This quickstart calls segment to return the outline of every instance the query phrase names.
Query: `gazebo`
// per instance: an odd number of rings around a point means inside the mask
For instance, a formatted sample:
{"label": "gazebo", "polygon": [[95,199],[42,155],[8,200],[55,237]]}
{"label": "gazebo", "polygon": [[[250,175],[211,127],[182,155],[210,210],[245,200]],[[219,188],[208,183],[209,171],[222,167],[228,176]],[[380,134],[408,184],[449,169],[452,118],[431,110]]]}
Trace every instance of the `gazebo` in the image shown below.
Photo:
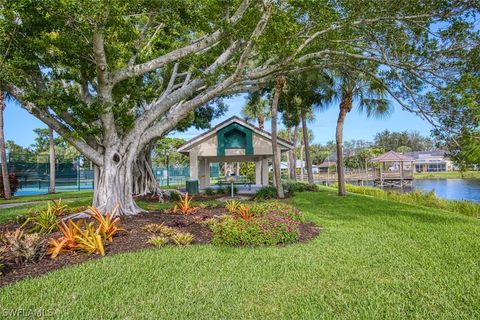
{"label": "gazebo", "polygon": [[399,187],[403,189],[404,187],[412,185],[413,177],[413,163],[415,159],[398,153],[394,151],[390,151],[370,160],[373,162],[379,163],[379,168],[375,171],[374,182],[374,186],[387,187]]}
{"label": "gazebo", "polygon": [[[189,156],[190,180],[199,180],[199,185],[200,189],[204,189],[210,186],[210,163],[216,163],[251,162],[255,162],[255,181],[250,183],[259,187],[268,185],[269,181],[268,175],[269,169],[268,161],[273,158],[272,137],[270,133],[255,126],[238,117],[234,116],[226,120],[209,130],[201,134],[187,142],[178,149],[178,152]],[[278,137],[278,144],[279,152],[285,152],[292,149],[294,144]]]}

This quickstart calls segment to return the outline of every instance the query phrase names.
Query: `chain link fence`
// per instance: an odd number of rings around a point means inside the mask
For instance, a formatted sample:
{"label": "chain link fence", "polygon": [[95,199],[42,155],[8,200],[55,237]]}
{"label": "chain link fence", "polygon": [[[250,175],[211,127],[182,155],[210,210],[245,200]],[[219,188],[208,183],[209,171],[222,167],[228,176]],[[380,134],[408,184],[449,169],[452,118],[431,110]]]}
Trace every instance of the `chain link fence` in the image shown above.
{"label": "chain link fence", "polygon": [[[15,174],[19,181],[19,188],[15,195],[30,195],[48,193],[50,182],[50,168],[48,156],[37,156],[33,157],[30,155],[23,157],[17,154],[8,154],[7,161],[9,172]],[[62,192],[86,190],[94,190],[94,171],[90,162],[82,157],[72,159],[56,159],[55,184],[55,188],[57,192]],[[172,165],[168,167],[154,167],[153,171],[161,187],[177,188],[184,187],[186,182],[189,178],[189,167],[182,165]],[[219,176],[220,170],[218,164],[212,164],[210,168],[210,176],[214,179]]]}

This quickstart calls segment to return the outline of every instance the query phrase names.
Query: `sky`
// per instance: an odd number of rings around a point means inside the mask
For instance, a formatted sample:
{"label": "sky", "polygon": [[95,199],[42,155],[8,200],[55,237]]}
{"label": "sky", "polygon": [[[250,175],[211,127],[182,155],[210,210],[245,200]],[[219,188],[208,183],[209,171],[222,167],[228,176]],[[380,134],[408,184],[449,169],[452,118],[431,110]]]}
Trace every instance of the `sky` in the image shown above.
{"label": "sky", "polygon": [[[405,130],[416,131],[425,136],[430,136],[431,126],[419,117],[409,112],[401,110],[401,108],[398,104],[394,104],[394,112],[387,118],[383,119],[367,118],[365,114],[359,113],[355,110],[348,114],[345,122],[344,133],[344,140],[363,140],[372,141],[375,134],[386,129],[393,131],[401,131]],[[7,103],[4,116],[5,122],[5,136],[6,140],[12,140],[23,147],[27,147],[34,143],[35,135],[33,129],[46,127],[43,123],[23,109],[16,103],[11,101]],[[338,105],[332,105],[327,111],[315,113],[315,121],[309,124],[309,128],[314,132],[314,143],[323,143],[335,139],[335,129],[338,112]],[[236,115],[241,117],[241,110],[245,102],[244,96],[238,96],[225,101],[229,108],[225,115],[218,119],[212,120],[212,126],[232,116]],[[191,129],[181,133],[172,133],[171,136],[180,137],[188,140],[194,137],[204,130],[200,130]],[[270,128],[268,121],[265,126],[268,131]]]}

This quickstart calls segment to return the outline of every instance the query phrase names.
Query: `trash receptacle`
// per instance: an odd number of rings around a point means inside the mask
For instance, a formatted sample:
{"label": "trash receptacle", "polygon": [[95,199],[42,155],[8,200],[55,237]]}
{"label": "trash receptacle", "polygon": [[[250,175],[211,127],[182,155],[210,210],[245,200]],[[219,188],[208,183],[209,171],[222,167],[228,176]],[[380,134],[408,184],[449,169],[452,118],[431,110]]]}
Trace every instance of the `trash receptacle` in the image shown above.
{"label": "trash receptacle", "polygon": [[186,193],[187,191],[189,195],[194,195],[199,193],[199,181],[197,180],[187,180],[186,183]]}

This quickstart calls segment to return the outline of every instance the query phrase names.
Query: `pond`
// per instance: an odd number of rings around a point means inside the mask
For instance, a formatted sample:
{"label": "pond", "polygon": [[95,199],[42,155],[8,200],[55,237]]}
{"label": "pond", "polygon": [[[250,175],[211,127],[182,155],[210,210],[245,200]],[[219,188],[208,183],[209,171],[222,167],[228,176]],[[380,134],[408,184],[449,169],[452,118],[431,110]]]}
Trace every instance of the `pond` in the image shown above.
{"label": "pond", "polygon": [[416,179],[413,183],[413,189],[428,192],[434,190],[437,196],[442,198],[456,200],[464,200],[480,202],[480,180],[468,179]]}

